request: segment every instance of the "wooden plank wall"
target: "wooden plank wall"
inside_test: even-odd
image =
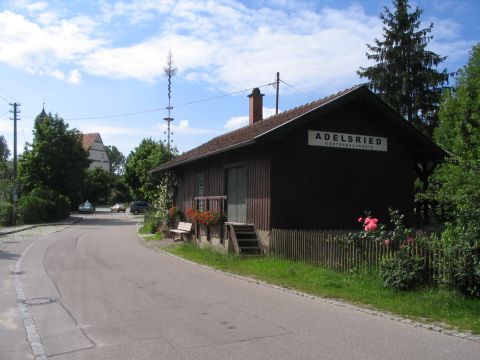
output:
[[[268,230],[270,226],[271,203],[270,199],[271,193],[270,187],[271,165],[270,156],[263,155],[261,156],[252,156],[248,162],[247,171],[248,184],[247,185],[247,222],[255,224],[257,229]]]
[[[270,183],[271,166],[270,155],[265,149],[257,147],[253,147],[248,149],[240,149],[206,159],[197,161],[191,164],[186,165],[177,171],[182,180],[180,189],[178,191],[183,193],[183,204],[176,204],[185,211],[192,206],[193,197],[198,196],[196,193],[196,180],[197,174],[203,172],[205,176],[205,192],[204,196],[213,196],[226,195],[225,191],[225,181],[226,168],[233,165],[245,165],[247,169],[247,222],[255,224],[257,228],[266,230],[270,228],[270,218],[271,214],[270,201],[271,190]]]
[[[274,145],[272,159],[272,220],[271,227],[295,229],[353,229],[356,225],[356,219],[364,214],[364,211],[371,211],[385,223],[387,220],[389,206],[407,214],[413,210],[413,201],[414,165],[413,150],[409,148],[407,143],[390,129],[382,125],[383,120],[379,114],[360,104],[351,104],[342,108],[291,132],[288,138]],[[307,140],[308,130],[318,130],[378,136],[388,137],[388,152],[356,150],[309,146]]]

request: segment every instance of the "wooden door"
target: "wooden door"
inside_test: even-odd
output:
[[[246,166],[239,166],[226,169],[226,178],[227,182],[226,186],[227,192],[227,207],[228,221],[231,222],[246,223],[247,216],[246,212],[247,182]]]

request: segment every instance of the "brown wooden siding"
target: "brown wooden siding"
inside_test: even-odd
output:
[[[404,213],[411,212],[413,205],[413,167],[414,163],[413,154],[406,142],[384,126],[380,114],[367,106],[358,103],[346,106],[293,132],[283,141],[277,143],[273,151],[272,168],[272,227],[288,229],[331,229],[352,228],[358,225],[355,220],[366,211],[371,211],[385,222],[389,207],[399,209]],[[368,135],[383,136],[388,137],[388,152],[354,150],[307,146],[307,130],[319,130]]]
[[[183,210],[191,207],[195,194],[196,175],[201,172],[205,175],[206,196],[225,195],[225,167],[242,164],[247,166],[247,221],[253,223],[260,229],[280,228],[285,229],[346,229],[358,227],[356,220],[365,211],[371,211],[384,223],[390,206],[408,215],[413,209],[414,155],[410,140],[389,127],[384,114],[363,99],[357,99],[290,132],[287,136],[268,143],[230,151],[187,164],[177,169],[183,178]],[[388,152],[355,150],[309,146],[307,142],[308,130],[317,130],[388,137]]]
[[[247,222],[256,224],[257,228],[266,230],[270,228],[270,180],[271,166],[270,157],[263,155],[264,156],[255,157],[248,161],[247,174],[248,183],[247,186]]]
[[[247,221],[255,224],[258,229],[270,229],[270,181],[271,165],[270,156],[264,146],[258,147],[247,149],[240,149],[209,158],[204,160],[200,160],[181,169],[177,169],[177,174],[182,178],[181,187],[178,191],[183,191],[183,204],[176,204],[185,211],[192,206],[193,197],[197,196],[196,191],[196,175],[202,172],[205,176],[205,196],[211,196],[226,195],[225,188],[225,172],[226,167],[237,164],[243,164],[247,166]]]

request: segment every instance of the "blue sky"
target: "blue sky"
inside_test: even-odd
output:
[[[143,138],[164,139],[167,93],[167,82],[163,72],[168,51],[172,52],[178,73],[173,79],[173,143],[181,151],[186,151],[220,134],[245,124],[248,113],[247,95],[252,88],[273,82],[278,70],[281,79],[292,86],[280,85],[280,110],[287,110],[363,82],[356,73],[358,67],[368,65],[365,55],[367,43],[381,37],[382,31],[379,15],[384,6],[391,6],[391,0],[367,1],[334,0],[305,1],[268,0],[258,1],[160,0],[100,1],[82,0],[56,1],[9,0],[0,2],[0,134],[5,136],[11,150],[13,142],[13,121],[9,120],[8,102],[21,102],[21,120],[18,124],[18,151],[22,151],[24,144],[32,139],[33,118],[41,111],[43,101],[47,112],[57,113],[73,127],[83,132],[100,132],[105,145],[115,145],[126,155],[138,145]],[[423,27],[434,22],[433,39],[428,48],[448,58],[441,67],[453,72],[467,63],[470,47],[480,40],[480,0],[418,0],[410,3],[423,9]],[[265,114],[271,114],[275,105],[274,87],[263,86]],[[192,102],[241,91],[247,90],[234,95],[188,105]],[[138,113],[130,116],[111,116]]]

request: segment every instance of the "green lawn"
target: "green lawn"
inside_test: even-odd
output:
[[[184,244],[163,249],[172,253],[190,260],[232,273],[250,276],[269,283],[291,288],[322,297],[340,299],[357,304],[367,305],[368,307],[387,311],[416,320],[438,323],[445,327],[455,328],[480,334],[480,299],[466,299],[454,293],[431,288],[408,292],[399,292],[383,288],[381,281],[375,273],[339,273],[299,262],[278,259],[271,257],[240,257],[232,255],[222,255],[207,249],[203,250],[191,244]]]

